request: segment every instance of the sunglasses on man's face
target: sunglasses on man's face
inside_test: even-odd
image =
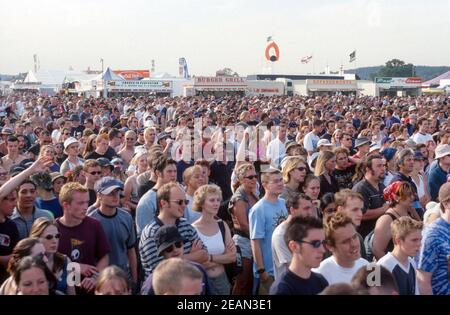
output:
[[[181,248],[183,246],[183,242],[179,241],[180,242],[176,242],[173,244],[168,248],[164,250],[164,253],[171,253],[173,251],[174,247],[179,248]]]
[[[170,200],[170,201],[175,203],[179,205],[179,206],[186,205],[186,207],[189,203],[189,200],[185,199],[180,199],[178,200]]]
[[[322,240],[318,240],[306,241],[303,240],[298,242],[303,243],[305,243],[310,245],[314,248],[316,249],[320,248],[320,247],[322,244],[325,248],[326,241],[324,240],[320,241]]]

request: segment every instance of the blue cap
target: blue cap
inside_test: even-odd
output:
[[[95,191],[102,194],[106,195],[110,193],[115,189],[119,189],[123,190],[124,186],[122,182],[110,176],[108,176],[102,178],[95,183]]]
[[[397,151],[395,148],[387,148],[380,152],[380,154],[388,161],[389,161],[393,158]]]

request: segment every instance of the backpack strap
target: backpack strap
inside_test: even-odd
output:
[[[222,235],[223,243],[226,244],[225,237],[226,232],[225,231],[225,226],[223,220],[218,220],[217,222]]]

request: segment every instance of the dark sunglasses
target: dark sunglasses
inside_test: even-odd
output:
[[[45,236],[44,238],[47,240],[53,240],[53,238],[58,239],[60,238],[60,234],[58,233],[54,235],[52,235],[50,234]]]
[[[173,250],[175,245],[176,248],[181,248],[183,246],[183,242],[179,241],[177,242],[176,242],[162,252],[167,253],[171,253]]]
[[[318,240],[308,241],[302,241],[304,240],[300,241],[300,243],[305,243],[310,245],[314,248],[318,249],[322,244],[325,248],[326,241],[324,240],[322,241]]]
[[[95,176],[96,175],[100,175],[103,173],[100,171],[93,171],[95,172],[90,172],[90,174]]]
[[[308,169],[305,167],[298,167],[297,170],[301,171],[305,171]]]
[[[252,175],[244,177],[245,178],[250,180],[257,179],[258,176],[256,175]]]
[[[185,205],[187,206],[189,204],[189,200],[185,199],[180,199],[178,200],[171,200],[169,201],[174,202],[179,205],[180,205],[180,206],[184,204]]]

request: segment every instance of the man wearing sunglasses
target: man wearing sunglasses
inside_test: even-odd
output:
[[[368,261],[361,257],[360,252],[360,240],[352,219],[342,212],[338,212],[328,217],[325,224],[326,246],[332,255],[321,262],[319,268],[312,270],[321,274],[327,280],[329,284],[342,283],[351,283],[352,278],[360,268],[368,264]]]
[[[288,268],[273,284],[270,290],[270,295],[316,295],[323,291],[328,285],[327,280],[321,275],[311,270],[319,266],[325,251],[324,245],[325,241],[325,235],[322,222],[318,219],[313,217],[294,217],[288,224],[286,231],[286,240],[289,249],[292,253],[292,260]]]
[[[131,275],[133,284],[136,284],[138,280],[137,267],[137,260],[135,248],[136,236],[133,220],[129,212],[123,209],[119,208],[120,204],[120,195],[123,190],[123,183],[111,176],[107,176],[100,179],[95,185],[99,206],[87,215],[100,221],[111,246],[111,251],[109,254],[109,263],[117,266]]]
[[[157,247],[157,254],[165,260],[176,257],[179,258],[183,258],[183,248],[185,240],[180,234],[176,226],[163,226],[155,233],[155,239]],[[202,265],[191,261],[187,261],[198,269],[202,274],[202,280],[203,286],[202,295],[214,295],[213,288],[210,284],[208,277],[205,270]],[[143,284],[141,291],[141,295],[153,295],[155,294],[154,290],[152,286],[152,282],[153,274],[150,274]]]
[[[194,227],[183,217],[187,203],[185,191],[176,183],[170,182],[158,188],[157,196],[157,200],[159,207],[159,214],[155,217],[153,222],[147,225],[142,232],[139,244],[139,250],[143,268],[145,272],[146,277],[153,272],[156,267],[164,258],[158,255],[157,246],[155,239],[155,235],[160,228],[167,225],[176,226],[184,241],[183,247],[184,259],[200,263],[208,262],[209,256],[207,250],[201,241]]]
[[[90,160],[86,160],[83,166],[83,174],[86,178],[86,182],[84,186],[88,189],[89,193],[89,206],[93,205],[96,202],[97,198],[96,192],[94,188],[95,183],[102,177],[102,170],[100,165],[98,161],[93,159],[88,159]]]

